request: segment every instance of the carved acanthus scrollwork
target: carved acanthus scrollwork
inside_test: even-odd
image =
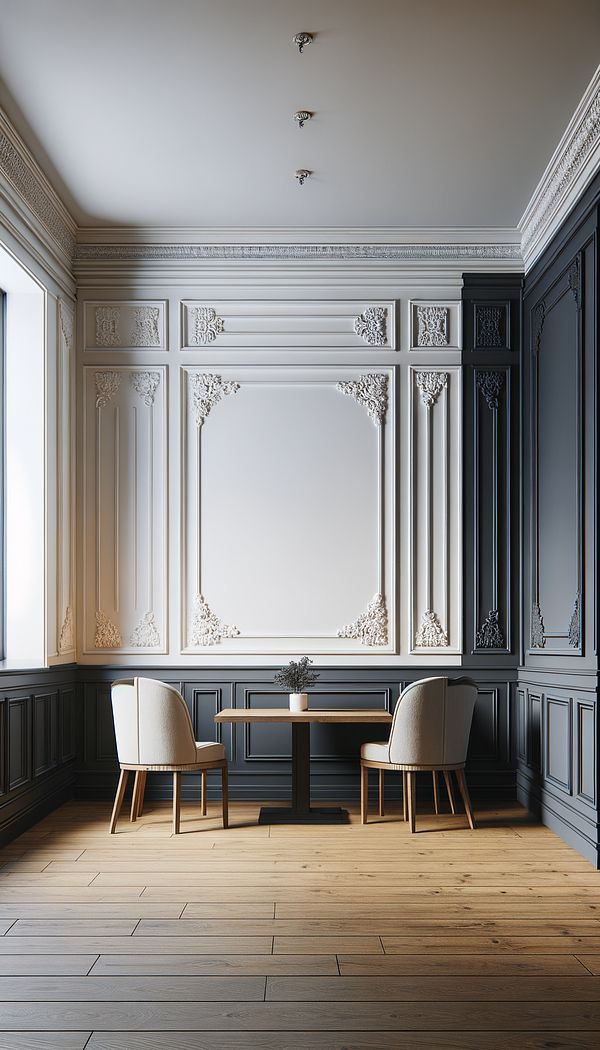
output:
[[[420,391],[422,403],[429,409],[436,403],[440,393],[447,386],[448,378],[448,373],[436,371],[421,371],[416,374],[416,384]]]
[[[489,610],[488,615],[476,633],[476,649],[500,649],[504,648],[504,634],[499,622],[499,613],[497,609]]]
[[[130,643],[131,647],[150,648],[155,647],[160,645],[160,636],[154,615],[150,610],[141,619],[132,632],[130,639]]]
[[[541,341],[545,318],[545,303],[542,299],[536,306],[533,312],[532,321],[532,347],[535,353],[539,353],[541,348]]]
[[[369,603],[366,610],[353,622],[337,630],[338,638],[356,639],[369,646],[379,646],[386,645],[388,641],[388,617],[385,599],[383,595],[377,593]]]
[[[502,327],[504,308],[499,306],[475,304],[475,347],[488,349],[501,348],[504,344],[502,334]]]
[[[366,343],[372,346],[385,346],[387,341],[387,308],[383,307],[369,307],[354,320],[354,331]]]
[[[106,305],[96,306],[95,313],[96,345],[100,347],[109,347],[118,346],[120,342],[119,325],[120,312],[119,308]]]
[[[150,347],[160,346],[161,341],[159,328],[160,316],[160,308],[153,306],[142,306],[134,308],[133,313],[133,318],[134,328],[131,339],[131,346]]]
[[[568,269],[568,280],[570,291],[572,292],[577,308],[581,308],[582,277],[581,259],[578,253],[573,260]]]
[[[385,374],[369,373],[359,376],[357,381],[345,381],[337,383],[337,390],[351,397],[360,405],[364,407],[375,424],[381,426],[385,421],[388,404],[388,378]]]
[[[154,403],[155,395],[160,382],[160,373],[157,371],[135,371],[130,374],[130,382],[132,387],[140,396],[146,405],[151,407]]]
[[[206,601],[201,594],[194,595],[190,631],[190,646],[205,646],[218,644],[225,638],[239,637],[240,631],[235,625],[227,625],[211,611]]]
[[[95,372],[96,398],[96,408],[99,409],[106,406],[117,393],[120,385],[121,376],[117,371],[108,370]]]
[[[218,316],[214,308],[205,306],[194,306],[189,308],[192,323],[189,341],[191,345],[197,346],[206,345],[216,340],[216,337],[224,331],[224,322],[222,318]]]
[[[531,648],[544,648],[546,643],[544,623],[539,603],[535,601],[532,605],[531,616],[531,627],[530,631],[531,637]]]
[[[73,619],[71,605],[67,605],[63,622],[60,633],[58,649],[60,654],[73,651],[74,645]]]
[[[59,300],[59,304],[60,324],[63,337],[68,351],[72,352],[74,343],[74,315],[72,309],[66,304],[64,300]]]
[[[446,347],[449,343],[449,307],[437,305],[417,305],[416,309],[417,323],[417,347],[424,348]]]
[[[581,593],[577,592],[575,599],[571,618],[569,626],[569,633],[568,637],[570,646],[574,648],[579,648],[581,643]]]
[[[122,645],[122,638],[120,630],[102,611],[96,611],[96,626],[94,644],[96,649],[103,649],[120,648]]]
[[[434,611],[429,610],[423,613],[421,623],[416,634],[415,642],[416,646],[430,648],[447,647],[449,644],[447,634],[442,626],[438,617]]]
[[[499,405],[499,396],[504,384],[504,373],[497,371],[487,371],[479,370],[477,373],[477,385],[485,400],[487,405],[490,410],[497,410]]]
[[[236,382],[224,382],[220,375],[208,373],[190,373],[189,378],[191,397],[191,407],[197,426],[201,427],[212,409],[224,396],[235,393],[239,390],[240,384]]]

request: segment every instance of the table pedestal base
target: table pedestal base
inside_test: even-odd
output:
[[[261,807],[258,824],[344,824],[349,823],[349,816],[348,811],[340,807],[312,807],[306,810],[295,809],[290,807]]]

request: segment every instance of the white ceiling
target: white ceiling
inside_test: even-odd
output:
[[[600,5],[597,0],[425,0],[135,0],[0,0],[0,100],[80,225],[241,226],[515,226],[599,61],[600,53]],[[315,40],[300,57],[290,38],[301,29],[315,33]],[[291,121],[296,108],[315,110],[316,118],[301,131]],[[314,176],[300,189],[292,176],[298,166],[314,170]]]

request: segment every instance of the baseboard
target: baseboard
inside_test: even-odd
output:
[[[592,864],[594,868],[600,869],[600,848],[598,844],[598,826],[597,821],[581,813],[520,771],[517,778],[517,798],[529,811]]]
[[[75,773],[73,766],[62,769],[52,776],[25,791],[0,810],[0,846],[5,845],[29,829],[55,809],[74,797]]]

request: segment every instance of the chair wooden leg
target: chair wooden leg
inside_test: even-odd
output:
[[[121,769],[109,827],[109,833],[114,834],[118,818],[120,813],[129,775],[129,771],[125,769]]]
[[[384,814],[384,771],[385,770],[381,769],[377,772],[379,773],[378,782],[378,815],[383,818]]]
[[[475,829],[474,815],[465,776],[464,769],[456,770],[457,778],[466,813],[471,830]]]
[[[173,774],[173,834],[178,834],[180,829],[180,803],[181,781],[181,773],[176,770]]]
[[[414,833],[416,829],[416,773],[413,771],[408,771],[407,774],[408,796],[408,806],[409,828],[410,832]]]
[[[433,769],[432,773],[433,787],[434,804],[435,814],[439,814],[439,807],[438,784],[438,780],[437,771]]]
[[[368,767],[367,767],[361,763],[361,824],[367,824],[368,816]]]
[[[222,768],[222,820],[224,829],[228,829],[228,769],[226,764]]]
[[[139,804],[139,793],[142,775],[142,770],[135,770],[134,784],[131,799],[130,822],[135,822],[137,819]]]
[[[407,775],[406,771],[403,771],[403,820],[406,821],[408,820],[408,786]]]
[[[143,813],[144,798],[147,776],[147,771],[143,770],[141,774],[141,781],[138,796],[137,818],[140,819]]]
[[[207,811],[207,770],[201,770],[201,815],[206,817]]]
[[[451,772],[445,769],[444,773],[444,777],[451,811],[452,815],[456,813],[455,803],[451,777]]]

